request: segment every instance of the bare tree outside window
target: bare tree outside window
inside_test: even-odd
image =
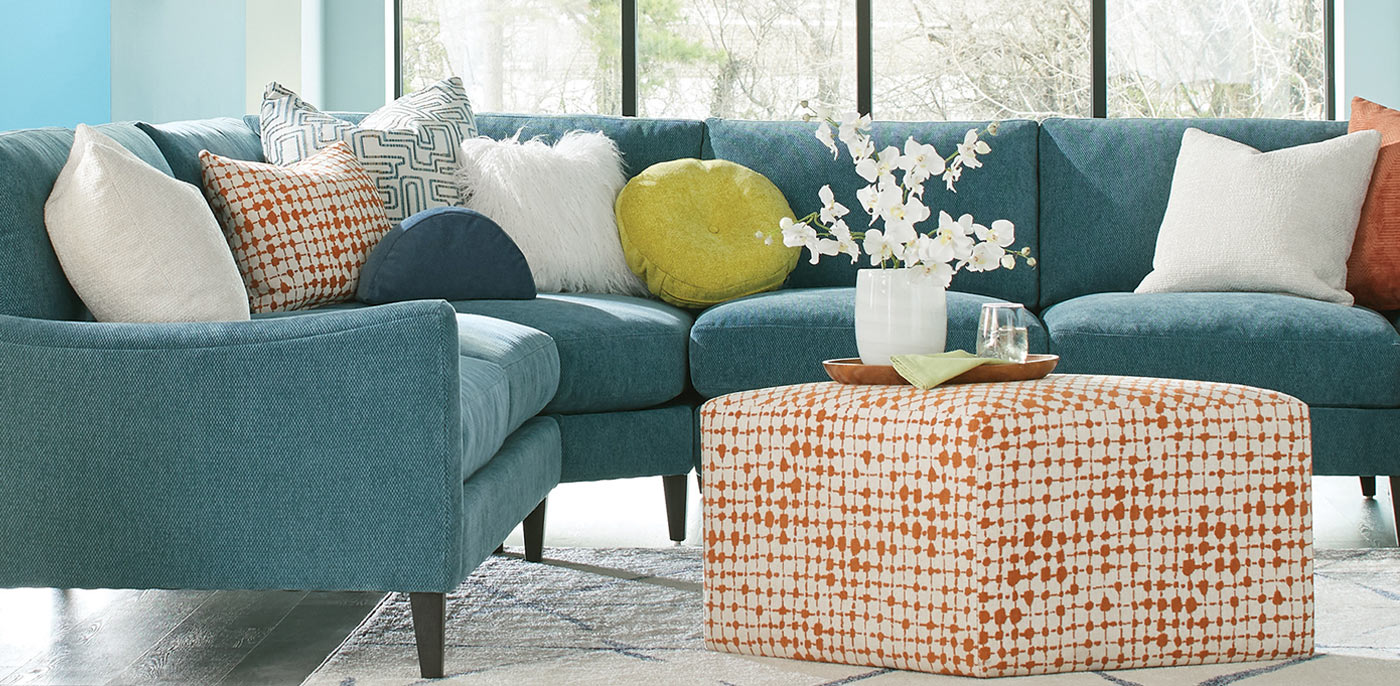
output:
[[[875,0],[872,9],[873,31],[873,108],[878,118],[924,120],[974,120],[1091,115],[1091,9],[1089,0]]]
[[[1091,0],[872,0],[873,105],[877,119],[974,120],[1091,115]],[[1108,104],[1110,116],[1189,116],[1322,118],[1326,105],[1325,50],[1321,0],[1108,0]],[[799,115],[798,101],[813,98],[847,111],[856,100],[855,0],[638,0],[638,114],[654,117],[786,119]],[[403,0],[401,66],[406,90],[416,90],[452,73],[463,77],[480,111],[619,114],[622,110],[620,0]]]
[[[1326,46],[1323,33],[1323,0],[1110,0],[1108,7],[1108,109],[1110,116],[1139,117],[1242,117],[1323,118],[1326,112]]]
[[[800,115],[799,101],[812,98],[843,109],[855,109],[855,3],[850,0],[639,0],[639,113],[645,116],[702,118],[708,116],[753,119],[789,119]],[[666,24],[658,22],[657,8],[667,5]],[[673,47],[677,39],[687,41],[689,49],[682,53]]]

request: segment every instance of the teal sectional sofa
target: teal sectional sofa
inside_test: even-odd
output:
[[[852,320],[856,266],[841,258],[800,264],[783,289],[692,312],[639,297],[547,293],[534,300],[350,304],[256,317],[253,322],[166,325],[93,323],[64,277],[43,229],[43,204],[72,142],[69,129],[0,133],[0,465],[0,586],[366,590],[411,592],[423,674],[442,674],[443,599],[525,519],[528,558],[539,555],[545,497],[558,482],[663,476],[672,538],[684,538],[684,478],[698,463],[696,409],[706,398],[752,388],[825,379],[820,360],[856,354]],[[958,275],[949,296],[949,346],[970,349],[979,305],[999,299],[1026,303],[1034,313],[1031,348],[1062,355],[1059,371],[1162,376],[1238,382],[1283,390],[1312,406],[1315,473],[1369,477],[1400,475],[1390,438],[1400,432],[1400,339],[1394,315],[1276,295],[1215,293],[1132,295],[1131,290],[1148,271],[1182,130],[1193,125],[1268,150],[1343,134],[1345,123],[1256,120],[1063,120],[1002,122],[985,168],[967,172],[956,194],[930,189],[930,198],[949,213],[1015,221],[1018,241],[1040,257],[1040,268]],[[857,180],[847,160],[834,161],[803,123],[482,114],[477,121],[484,136],[554,137],[572,129],[601,130],[618,142],[630,176],[655,162],[684,157],[725,158],[756,168],[777,183],[800,216],[816,209],[818,187],[829,182],[851,207]],[[154,166],[196,184],[198,150],[260,160],[255,116],[154,125],[110,124],[101,128]],[[876,123],[874,135],[881,146],[913,137],[949,150],[970,125],[953,123]]]

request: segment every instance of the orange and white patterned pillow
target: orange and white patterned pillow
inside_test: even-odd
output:
[[[359,275],[369,253],[390,228],[383,203],[371,178],[347,144],[338,142],[301,161],[284,166],[236,160],[201,150],[200,157],[205,192],[227,239],[244,280],[253,313],[301,309],[353,299]]]

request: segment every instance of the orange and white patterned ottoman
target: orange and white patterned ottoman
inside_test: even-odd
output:
[[[1033,382],[949,386],[925,392],[908,386],[858,386],[818,383],[749,391],[713,399],[702,408],[705,636],[711,650],[983,677],[1287,658],[1313,653],[1309,411],[1302,402],[1276,392],[1228,384],[1125,377],[1055,375]]]

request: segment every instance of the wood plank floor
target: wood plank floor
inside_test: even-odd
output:
[[[128,684],[295,685],[312,672],[364,618],[382,596],[368,593],[209,591],[159,591],[0,589],[0,684],[87,686]],[[551,546],[668,546],[659,478],[563,485],[551,496],[546,542]],[[1395,547],[1388,483],[1381,479],[1376,499],[1363,499],[1355,478],[1325,477],[1315,480],[1315,537],[1319,548]],[[698,497],[692,480],[688,531],[693,542],[699,534]],[[522,544],[518,530],[507,545]]]

